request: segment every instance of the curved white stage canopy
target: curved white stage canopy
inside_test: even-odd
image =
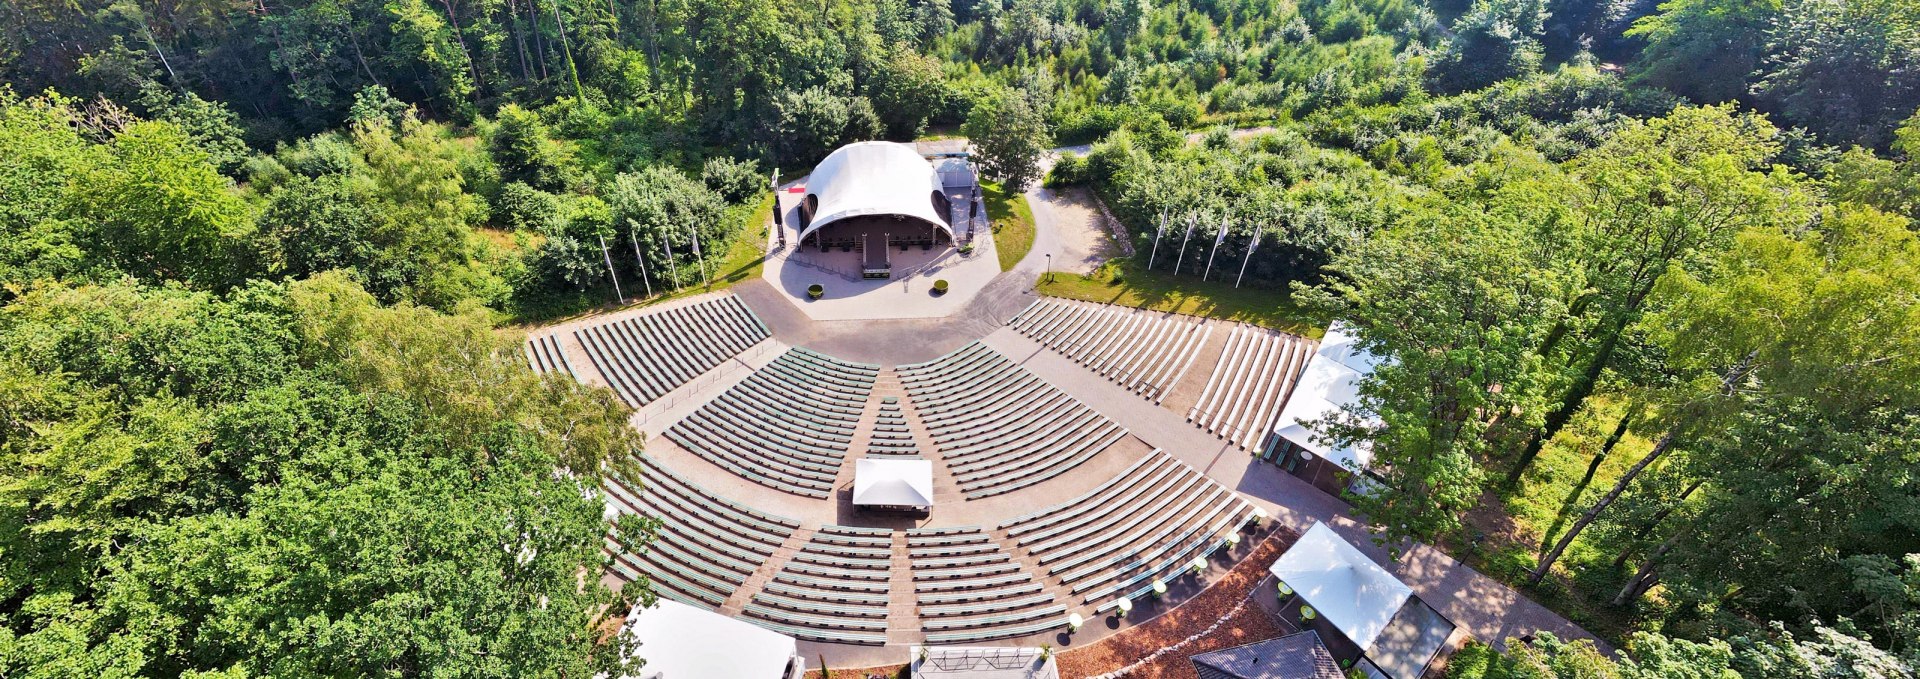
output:
[[[807,180],[807,201],[813,203],[812,218],[796,239],[802,241],[811,234],[832,223],[850,218],[874,215],[895,215],[925,222],[939,228],[951,239],[954,235],[951,227],[933,201],[943,190],[943,183],[937,170],[910,145],[881,141],[868,141],[851,144],[835,150],[817,166]]]

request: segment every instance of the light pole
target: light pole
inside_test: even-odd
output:
[[[1051,282],[1051,253],[1045,253],[1046,263],[1046,270],[1045,281]]]

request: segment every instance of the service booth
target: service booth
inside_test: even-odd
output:
[[[1317,632],[1333,655],[1369,676],[1387,679],[1418,679],[1454,632],[1455,626],[1413,594],[1410,588],[1326,525],[1318,521],[1268,569],[1279,582],[1283,615],[1303,628]]]
[[[643,658],[645,663],[638,673],[622,679],[709,679],[720,677],[739,679],[801,679],[805,674],[805,662],[797,652],[797,643],[794,638],[741,620],[662,597],[652,608],[637,608],[628,616],[627,624],[636,642],[627,655]]]

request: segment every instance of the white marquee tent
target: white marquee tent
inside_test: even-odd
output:
[[[883,141],[866,141],[841,147],[822,160],[807,179],[807,199],[816,202],[811,221],[799,235],[798,241],[836,221],[868,215],[895,215],[923,221],[939,228],[951,239],[954,231],[934,204],[934,196],[943,192],[943,183],[938,171],[910,145]]]
[[[1293,589],[1329,622],[1365,653],[1411,597],[1411,589],[1383,569],[1324,524],[1317,521],[1297,542],[1270,567],[1270,572]]]
[[[1298,446],[1354,472],[1363,472],[1372,461],[1372,452],[1367,446],[1341,447],[1330,446],[1317,440],[1315,429],[1304,424],[1337,412],[1344,406],[1357,400],[1359,381],[1378,364],[1379,360],[1356,346],[1356,338],[1340,323],[1336,322],[1329,327],[1318,350],[1308,361],[1277,421],[1279,425],[1275,433]]]
[[[921,459],[891,459],[863,458],[856,461],[853,502],[856,507],[917,508],[929,508],[933,505],[932,472],[932,461]]]
[[[652,608],[635,610],[627,619],[638,643],[631,653],[646,660],[638,674],[626,679],[708,679],[716,677],[743,679],[787,679],[804,673],[804,661],[798,657],[795,639],[734,618],[663,598]]]

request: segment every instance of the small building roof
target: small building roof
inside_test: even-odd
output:
[[[1200,679],[1344,679],[1344,674],[1333,657],[1314,631],[1309,630],[1277,638],[1192,656],[1191,660]]]
[[[645,660],[643,668],[626,679],[706,679],[714,677],[745,679],[783,679],[789,676],[789,664],[796,656],[796,643],[793,638],[737,619],[663,598],[652,608],[636,608],[626,621],[637,642],[627,653]]]
[[[1317,522],[1269,568],[1271,573],[1292,588],[1330,623],[1365,653],[1398,613],[1412,593],[1410,588],[1382,568],[1323,523]]]
[[[932,462],[924,459],[889,459],[863,458],[856,461],[853,502],[857,506],[900,506],[929,507],[933,505]]]
[[[1381,361],[1358,347],[1356,337],[1341,323],[1335,322],[1328,329],[1319,347],[1303,369],[1277,421],[1276,434],[1309,451],[1355,472],[1364,471],[1372,462],[1372,450],[1365,442],[1354,446],[1334,446],[1318,440],[1318,430],[1309,423],[1339,412],[1344,406],[1359,401],[1359,382]]]
[[[806,180],[807,198],[817,201],[811,221],[799,235],[798,241],[836,221],[868,215],[892,215],[919,220],[937,227],[952,237],[952,229],[933,201],[933,195],[943,193],[943,182],[935,167],[918,153],[912,145],[881,141],[868,141],[850,144],[837,149],[820,162]]]

